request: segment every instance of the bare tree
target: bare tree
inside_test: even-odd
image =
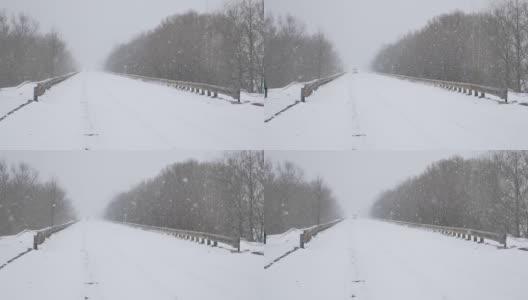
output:
[[[394,188],[382,194],[374,204],[371,211],[372,215],[376,217],[446,226],[467,227],[491,231],[511,233],[515,236],[528,236],[528,198],[528,154],[524,151],[500,151],[481,158],[467,160],[457,157],[437,162],[428,167],[421,175],[411,178]]]

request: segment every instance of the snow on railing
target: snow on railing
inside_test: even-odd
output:
[[[415,223],[392,220],[382,219],[377,219],[377,220],[418,228],[426,229],[431,230],[435,232],[439,232],[447,235],[474,241],[479,243],[483,243],[485,239],[492,240],[497,242],[501,244],[506,248],[507,240],[507,235],[505,234],[483,231],[473,229],[442,226],[426,224]]]
[[[76,223],[78,221],[71,221],[66,223],[59,225],[49,227],[36,231],[33,242],[33,248],[34,250],[38,250],[38,246],[41,244],[48,238],[53,234],[58,232]]]
[[[234,238],[226,236],[215,234],[194,231],[173,229],[174,228],[159,227],[140,224],[120,222],[116,222],[116,223],[138,228],[146,230],[151,230],[166,233],[179,238],[197,242],[201,244],[206,244],[210,246],[215,247],[220,243],[226,244],[231,246],[237,250],[237,252],[240,252],[240,238]]]
[[[331,82],[345,74],[345,72],[341,73],[339,73],[325,78],[317,79],[305,84],[303,88],[301,90],[301,102],[305,102],[306,98],[312,95],[314,91],[315,91],[320,87]]]
[[[469,95],[473,95],[480,98],[485,98],[486,94],[490,94],[498,97],[508,103],[508,90],[505,88],[498,88],[474,84],[448,81],[436,80],[421,78],[399,75],[395,74],[383,73],[378,72],[378,74],[383,75],[414,82],[418,82],[432,85],[453,91]]]
[[[328,223],[314,226],[304,230],[303,231],[300,235],[300,248],[304,248],[304,245],[309,242],[310,242],[313,237],[314,237],[319,233],[325,230],[326,230],[344,220],[342,219],[337,219],[333,221]]]
[[[178,89],[195,93],[202,95],[206,95],[210,97],[217,98],[218,94],[222,94],[230,96],[235,99],[236,99],[239,104],[241,101],[241,89],[223,87],[207,84],[173,80],[158,78],[148,77],[130,74],[114,73],[114,74],[140,80],[151,82],[161,83],[165,85],[173,87]]]
[[[38,101],[38,97],[42,96],[45,92],[53,86],[58,84],[73,76],[77,74],[79,72],[74,72],[61,76],[48,79],[47,79],[38,83],[37,84],[34,88],[34,96],[33,101]]]

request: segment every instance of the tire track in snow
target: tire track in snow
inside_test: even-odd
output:
[[[426,141],[427,134],[418,130],[416,125],[409,120],[404,114],[392,105],[385,97],[379,89],[373,90],[371,89],[365,90],[365,88],[371,80],[364,77],[360,77],[352,82],[351,87],[351,92],[357,107],[359,123],[365,131],[367,138],[365,141],[366,148],[392,148],[407,147],[409,140],[413,143],[418,142],[423,145],[427,145],[430,141]]]
[[[133,124],[136,129],[142,129],[134,131],[135,136],[134,140],[142,140],[142,137],[138,133],[141,131],[145,133],[150,139],[154,138],[157,142],[150,142],[145,144],[152,144],[153,146],[162,144],[164,148],[171,148],[172,144],[166,137],[161,134],[141,118],[140,114],[126,106],[121,100],[112,93],[107,80],[101,80],[95,83],[92,88],[97,88],[97,92],[105,95],[105,97],[100,97],[96,94],[89,96],[87,94],[86,98],[95,101],[99,98],[103,98],[108,101],[97,103],[88,103],[90,116],[96,116],[98,112],[96,111],[103,109],[115,112],[112,116],[113,122],[124,124]],[[105,135],[105,130],[96,132],[95,136],[86,136],[90,141],[88,150],[94,150],[103,146],[104,141],[104,137],[112,139],[112,136]],[[133,128],[129,126],[128,131],[119,135],[124,135],[130,133]],[[91,128],[94,128],[97,123],[92,121]],[[103,108],[100,104],[104,104]],[[91,117],[90,121],[94,119]]]
[[[120,293],[120,290],[129,288],[125,283],[134,281],[136,289],[140,284],[141,293],[148,294],[151,299],[162,300],[179,300],[169,289],[156,280],[155,278],[164,274],[148,274],[145,270],[137,261],[145,262],[145,259],[133,259],[122,247],[115,239],[103,234],[95,236],[91,233],[92,235],[83,238],[83,246],[82,253],[85,270],[83,286],[84,296],[83,300],[113,300],[116,295]],[[112,265],[100,264],[106,261],[111,258]],[[115,274],[126,275],[123,279]],[[94,243],[93,239],[98,239],[98,243]]]
[[[83,150],[89,150],[93,149],[95,144],[97,144],[96,139],[98,139],[99,134],[94,125],[92,114],[92,109],[91,104],[88,100],[88,94],[86,84],[83,80],[81,88],[80,107],[81,111],[82,125],[81,125],[84,130],[84,145]]]

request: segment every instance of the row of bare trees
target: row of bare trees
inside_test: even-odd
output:
[[[112,220],[164,227],[213,233],[244,238],[250,241],[262,241],[264,237],[264,192],[263,181],[270,168],[269,162],[265,160],[263,151],[243,151],[226,154],[223,159],[213,162],[205,162],[189,161],[182,163],[177,163],[166,168],[155,178],[142,182],[130,190],[117,196],[106,209],[106,218]]]
[[[38,229],[63,223],[75,219],[75,212],[63,189],[54,180],[43,182],[40,180],[37,171],[25,164],[21,164],[10,167],[5,163],[0,160],[0,236],[5,235],[11,235],[19,232],[25,229]]]
[[[0,87],[14,86],[24,81],[30,80],[35,81],[67,73],[72,71],[76,68],[74,60],[67,48],[66,44],[57,32],[53,31],[49,33],[43,34],[39,32],[37,23],[29,17],[23,14],[16,16],[9,17],[6,12],[0,11]]]
[[[264,53],[264,0],[237,0],[226,2],[224,10],[214,13],[201,13],[191,12],[175,15],[164,20],[157,28],[141,34],[129,42],[116,47],[106,61],[106,67],[109,71],[176,80],[198,82],[230,87],[239,87],[250,92],[262,92],[264,87],[263,61]]]
[[[342,65],[339,57],[332,44],[323,32],[312,34],[308,33],[304,24],[292,16],[278,17],[268,14],[266,19],[265,34],[266,38],[264,60],[264,66],[267,83],[270,88],[282,87],[294,81],[302,82],[320,78],[335,74],[342,70]]]
[[[528,151],[506,151],[491,153],[477,159],[464,159],[459,156],[432,164],[424,173],[416,177],[410,178],[395,188],[382,194],[373,206],[371,212],[374,217],[446,226],[464,227],[511,234],[517,237],[521,236],[528,237]]]
[[[442,15],[431,20],[425,28],[408,34],[395,43],[384,47],[373,61],[373,68],[377,71],[424,78],[474,83],[500,87],[506,87],[519,92],[528,90],[526,84],[528,72],[528,0],[496,0],[487,11],[479,13],[469,14],[458,12]]]
[[[265,223],[267,234],[277,234],[282,233],[292,228],[303,228],[328,222],[341,217],[341,210],[339,205],[331,190],[320,176],[311,181],[307,180],[302,169],[291,162],[278,163],[266,179],[265,184]]]

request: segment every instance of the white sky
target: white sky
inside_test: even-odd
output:
[[[334,194],[347,214],[367,214],[373,201],[384,191],[392,188],[409,177],[421,174],[427,166],[436,161],[458,155],[466,158],[482,155],[482,152],[458,152],[436,151],[330,151],[266,151],[266,157],[271,159],[274,163],[288,161],[293,162],[304,170],[307,180],[311,180],[320,175],[332,189]]]
[[[213,11],[223,8],[224,0],[0,0],[0,10],[4,10],[9,14],[22,12],[33,17],[40,24],[43,31],[47,31],[53,28],[59,32],[67,42],[75,57],[82,67],[90,69],[99,67],[115,45],[126,42],[138,33],[155,28],[166,17],[192,9],[200,12]]]
[[[38,171],[42,181],[54,178],[58,180],[59,185],[65,189],[68,196],[72,201],[81,217],[98,217],[112,198],[118,193],[126,191],[134,185],[145,179],[153,178],[164,168],[173,163],[185,161],[192,158],[199,161],[207,161],[221,158],[223,153],[219,152],[181,151],[161,151],[145,152],[123,151],[108,152],[104,151],[22,151],[0,151],[0,159],[11,165],[13,163],[25,162]]]
[[[353,66],[366,67],[382,45],[394,42],[401,36],[410,31],[419,29],[426,24],[428,20],[439,14],[451,12],[457,9],[468,12],[480,10],[491,4],[492,0],[266,0],[266,12],[271,12],[275,15],[281,15],[290,14],[304,21],[310,31],[322,30],[333,40],[345,63],[349,67]]]

